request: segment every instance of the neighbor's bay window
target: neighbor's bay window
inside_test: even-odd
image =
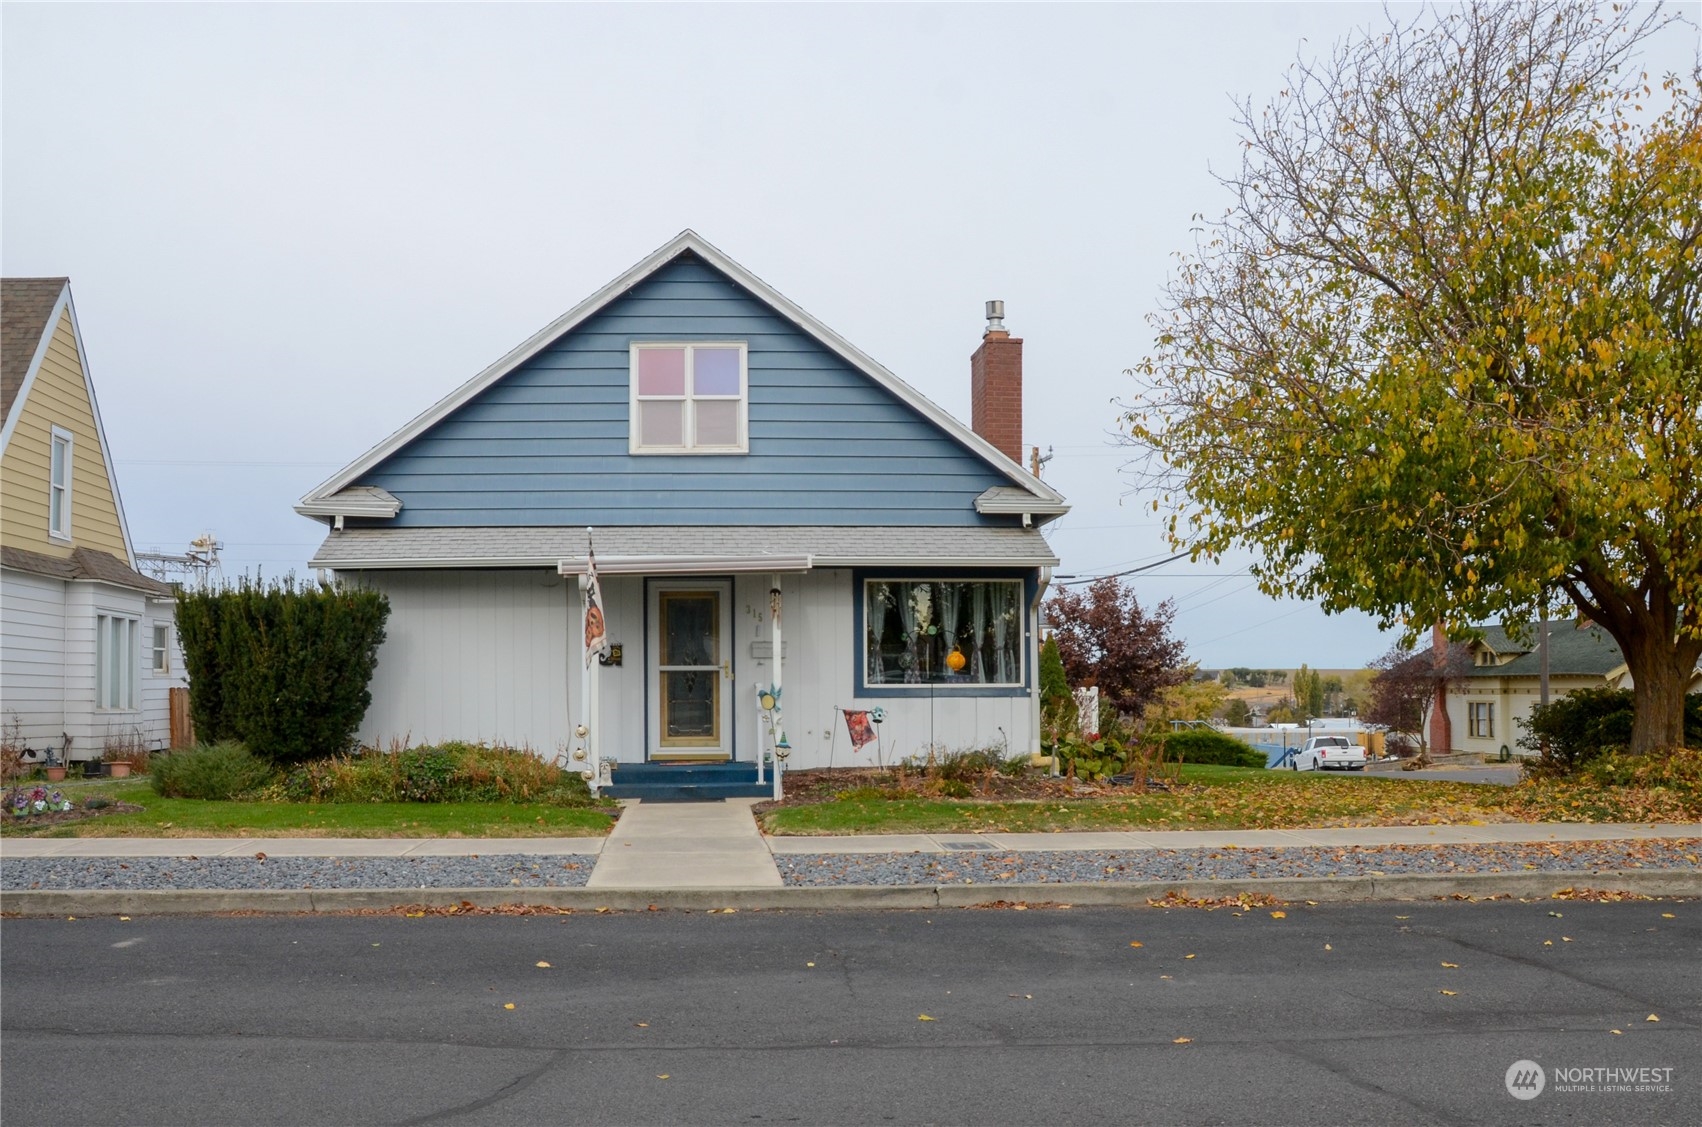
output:
[[[630,450],[634,453],[736,453],[748,451],[748,372],[746,348],[743,342],[633,343],[630,350],[631,408]]]
[[[1023,581],[1015,578],[987,580],[916,580],[870,579],[864,580],[865,678],[867,684],[932,684],[944,686],[1018,686],[1024,682],[1022,653],[1024,644]]]
[[[138,620],[116,615],[99,614],[96,618],[96,707],[103,709],[134,710],[137,706]]]

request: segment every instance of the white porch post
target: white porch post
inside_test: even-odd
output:
[[[603,781],[598,724],[598,671],[601,664],[586,651],[583,640],[580,645],[582,662],[580,722],[575,732],[584,744],[586,768],[590,776],[588,782],[592,796],[597,796]],[[581,635],[582,639],[584,617],[588,612],[590,577],[582,573],[578,578],[582,601]]]
[[[782,617],[783,602],[780,573],[771,574],[770,600],[772,683],[776,703],[772,715],[772,726],[775,755],[773,775],[773,797],[777,801],[782,799],[783,760],[789,749],[784,733],[782,696],[783,678],[783,640]]]

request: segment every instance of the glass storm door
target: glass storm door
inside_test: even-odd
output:
[[[650,639],[651,759],[730,759],[731,741],[730,585],[699,582],[653,586],[652,635]]]

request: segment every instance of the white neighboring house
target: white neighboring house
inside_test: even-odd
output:
[[[1482,637],[1466,644],[1471,662],[1460,682],[1448,688],[1447,708],[1452,750],[1476,753],[1527,755],[1518,745],[1533,706],[1540,700],[1540,623],[1534,623],[1515,635],[1501,626],[1480,626]],[[1568,620],[1548,622],[1550,701],[1586,688],[1630,689],[1634,685],[1618,644],[1603,629],[1590,623]],[[1702,691],[1702,669],[1698,669],[1686,691]]]
[[[758,693],[783,675],[785,728],[794,768],[872,761],[876,745],[853,755],[841,709],[882,710],[880,755],[1002,746],[1011,754],[1038,750],[1037,609],[1056,559],[1039,528],[1069,508],[1061,496],[1021,466],[1021,346],[993,310],[969,371],[975,424],[965,426],[693,232],[685,231],[305,496],[296,510],[329,526],[312,565],[387,593],[392,608],[361,735],[367,741],[500,740],[550,756],[570,744],[581,701],[582,629],[576,575],[585,572],[587,526],[592,526],[608,636],[621,656],[601,670],[596,702],[603,755],[624,763],[750,763],[764,753]],[[783,653],[772,653],[773,611],[783,604]]]
[[[135,571],[133,553],[67,278],[19,278],[0,280],[0,414],[0,640],[0,735],[21,740],[37,759],[48,751],[73,761],[99,759],[109,740],[139,740],[152,750],[170,743],[169,689],[187,684],[175,636],[173,588]]]

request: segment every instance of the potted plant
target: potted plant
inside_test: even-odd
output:
[[[67,770],[66,764],[59,758],[56,752],[49,750],[42,769],[47,782],[60,782],[66,778]]]
[[[111,737],[106,740],[101,758],[108,775],[113,778],[127,778],[134,772],[145,774],[149,752],[138,733],[129,736]]]

